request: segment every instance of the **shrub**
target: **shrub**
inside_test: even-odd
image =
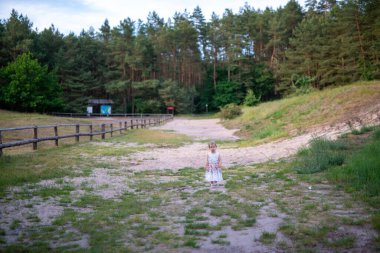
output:
[[[254,90],[249,89],[246,96],[244,100],[244,105],[249,106],[253,106],[257,105],[260,101],[261,97],[256,97],[253,91]]]
[[[309,76],[293,74],[291,78],[291,86],[290,88],[292,95],[299,95],[306,94],[310,93],[315,90],[312,85],[315,80],[315,76],[314,78]]]
[[[298,163],[296,167],[296,172],[303,174],[314,173],[322,171],[330,167],[342,165],[346,159],[347,155],[348,143],[343,140],[337,140],[335,141],[319,138],[310,141],[310,147],[299,152],[298,154],[299,158]]]
[[[221,107],[220,115],[222,119],[232,119],[237,117],[242,114],[241,108],[237,105],[233,103],[227,105],[222,108]]]
[[[242,84],[240,83],[223,81],[225,82],[220,82],[217,84],[215,93],[213,97],[213,103],[214,103],[216,107],[220,107],[233,103],[237,104],[241,104],[243,102],[244,96],[244,89]]]

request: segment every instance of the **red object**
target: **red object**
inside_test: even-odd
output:
[[[173,106],[169,106],[168,105],[167,110],[174,110],[174,107]]]

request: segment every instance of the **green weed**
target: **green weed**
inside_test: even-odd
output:
[[[351,248],[354,246],[356,239],[355,237],[351,235],[347,235],[339,238],[335,238],[332,240],[328,241],[327,245],[328,245],[335,248]]]
[[[376,212],[378,213],[373,214],[371,218],[371,221],[373,226],[376,230],[380,232],[380,212]]]
[[[183,247],[184,246],[195,248],[199,248],[200,246],[198,244],[196,239],[192,238],[191,238],[187,240],[183,243]]]
[[[219,239],[215,239],[211,241],[213,244],[226,245],[230,245],[230,242],[226,240]]]
[[[347,151],[349,144],[347,141],[342,140],[332,141],[330,140],[317,138],[310,142],[310,148],[305,150],[305,149],[298,153],[299,161],[295,169],[299,173],[313,173],[322,171],[333,166],[338,166],[343,164],[347,157]]]
[[[16,229],[20,226],[21,222],[21,221],[16,219],[14,220],[13,220],[10,226],[11,231],[12,230],[15,230]]]
[[[361,127],[361,128],[357,130],[357,129],[352,130],[351,133],[355,135],[359,135],[364,134],[370,132],[374,130],[374,127],[366,126],[365,126]]]
[[[274,242],[272,241],[274,241],[276,237],[276,233],[272,233],[265,231],[264,231],[261,236],[260,235],[259,241],[264,244],[270,244]]]
[[[349,192],[351,188],[354,191],[363,191],[365,196],[368,198],[376,198],[380,196],[380,170],[377,168],[380,168],[380,129],[376,129],[373,134],[372,139],[357,152],[350,157],[342,168],[333,168],[328,171],[328,179],[334,183],[343,184]],[[379,207],[380,205],[374,205]]]

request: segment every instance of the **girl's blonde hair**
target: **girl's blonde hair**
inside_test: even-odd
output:
[[[217,145],[215,141],[210,141],[208,144],[208,146],[209,148],[214,145],[216,148],[217,146]]]

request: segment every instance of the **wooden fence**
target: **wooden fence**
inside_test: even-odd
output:
[[[116,113],[109,114],[91,113],[66,113],[54,112],[50,114],[54,116],[65,117],[74,117],[81,118],[100,117],[104,117],[108,118],[117,117],[139,118],[162,117],[164,117],[173,116],[170,114],[150,114],[136,113],[132,114]]]
[[[174,117],[171,115],[160,115],[159,117],[147,118],[133,119],[115,122],[106,123],[98,124],[61,124],[53,125],[33,126],[29,126],[10,128],[0,128],[0,157],[3,153],[3,149],[22,145],[33,144],[33,150],[36,150],[39,142],[46,141],[55,141],[55,146],[58,146],[59,140],[66,138],[74,138],[78,143],[81,136],[88,136],[90,140],[93,140],[93,136],[100,135],[103,140],[108,132],[112,138],[114,132],[119,131],[121,135],[121,133],[129,128],[131,129],[138,128],[145,128],[151,126],[159,125],[168,121]],[[3,143],[3,133],[7,132],[25,130],[29,130],[27,129],[32,129],[33,138],[8,142]],[[59,135],[59,127],[71,127],[75,128],[75,133]],[[54,129],[54,136],[39,136],[39,129],[48,129],[46,128]],[[88,132],[80,132],[85,126],[88,130]],[[100,131],[94,131],[95,127],[100,127]]]

